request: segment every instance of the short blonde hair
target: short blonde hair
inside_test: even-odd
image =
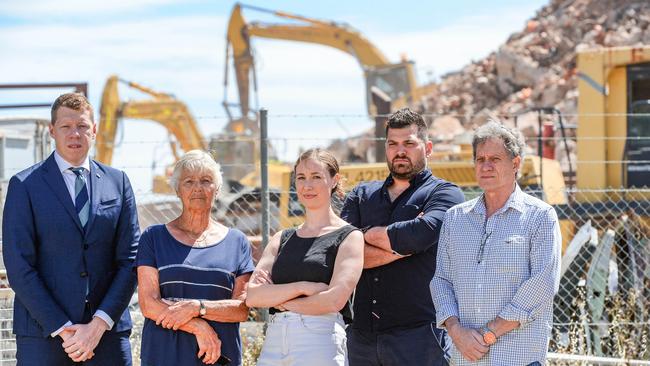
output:
[[[170,178],[170,184],[173,189],[178,192],[180,178],[182,173],[186,171],[195,172],[208,172],[213,176],[213,180],[217,187],[217,192],[221,189],[223,180],[220,166],[213,158],[211,154],[201,150],[191,150],[183,155],[176,163],[171,177]]]

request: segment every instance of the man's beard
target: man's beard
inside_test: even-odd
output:
[[[396,164],[391,161],[388,162],[388,167],[391,174],[395,179],[404,180],[409,180],[412,178],[424,169],[426,165],[426,161],[424,158],[416,160],[414,165],[410,158],[406,157],[399,157],[399,159],[408,159],[408,163],[402,162]],[[396,165],[400,165],[399,172]],[[398,159],[397,157],[392,160]]]

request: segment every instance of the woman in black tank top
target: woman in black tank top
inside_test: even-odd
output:
[[[344,325],[352,321],[352,315],[350,299],[362,271],[364,242],[362,233],[339,218],[331,207],[331,195],[340,192],[340,179],[337,160],[327,150],[311,149],[301,155],[294,167],[296,192],[305,209],[305,221],[300,227],[276,233],[264,251],[249,284],[246,303],[250,307],[269,307],[271,315],[263,348],[257,366],[278,365],[347,365],[346,339]]]

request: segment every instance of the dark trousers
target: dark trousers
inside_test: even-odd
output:
[[[426,325],[414,328],[381,333],[369,332],[348,327],[347,332],[347,338],[348,358],[350,366],[444,366],[448,364],[445,355],[445,338],[444,331],[435,328],[435,324],[426,324]]]
[[[16,350],[17,366],[72,366],[76,365],[93,366],[132,366],[131,349],[129,339],[131,330],[120,332],[105,332],[100,340],[99,344],[95,349],[93,358],[82,363],[76,363],[71,360],[65,351],[62,346],[63,340],[59,337],[46,337],[16,336]],[[88,308],[84,317],[88,322],[93,318]]]

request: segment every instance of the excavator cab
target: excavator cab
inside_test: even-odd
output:
[[[623,161],[626,161],[624,186],[627,188],[636,188],[647,187],[650,183],[650,62],[641,64],[631,65],[627,67],[628,110],[627,119],[627,142],[624,150],[625,154]]]
[[[368,108],[371,111],[370,104],[372,99],[371,90],[373,86],[378,88],[388,96],[393,101],[409,97],[412,93],[415,86],[413,80],[413,71],[414,63],[411,61],[405,61],[401,63],[370,67],[365,67]]]

